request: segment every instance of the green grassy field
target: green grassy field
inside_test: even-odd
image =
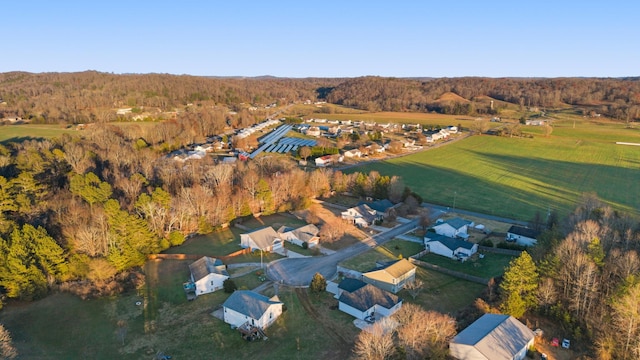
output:
[[[636,129],[627,129],[621,124],[581,121],[573,129],[573,122],[557,122],[550,138],[539,135],[532,138],[514,138],[491,136],[476,136],[442,147],[391,160],[350,169],[349,172],[375,170],[384,175],[400,175],[408,185],[428,202],[517,219],[530,220],[537,210],[545,214],[550,209],[565,215],[571,211],[582,194],[589,192],[596,193],[601,199],[615,208],[638,215],[640,206],[640,185],[639,179],[640,147],[616,145],[615,141],[640,142],[640,131]],[[525,127],[525,131],[542,132],[539,128]]]
[[[457,261],[435,254],[427,254],[419,259],[428,263],[433,264],[448,269],[471,275],[485,278],[498,277],[504,274],[504,269],[514,257],[509,255],[505,255],[492,253],[485,253],[483,260],[476,257],[464,262]]]
[[[19,125],[10,125],[0,126],[0,143],[6,142],[27,140],[32,139],[34,140],[57,137],[65,133],[74,134],[78,134],[78,131],[72,128],[67,128],[62,125],[50,125],[28,124],[23,124]]]

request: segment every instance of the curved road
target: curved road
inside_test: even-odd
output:
[[[320,273],[327,279],[333,278],[337,271],[337,265],[344,260],[362,253],[374,247],[385,243],[397,236],[411,231],[417,227],[419,219],[414,219],[407,223],[399,225],[387,231],[375,235],[366,239],[359,243],[341,250],[331,255],[318,257],[300,258],[289,258],[277,260],[272,262],[267,265],[266,273],[268,278],[276,282],[292,286],[308,286],[316,272]]]

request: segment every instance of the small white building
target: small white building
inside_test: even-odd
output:
[[[188,266],[191,274],[191,280],[195,285],[196,290],[195,292],[196,296],[210,293],[223,288],[224,281],[230,277],[224,265],[221,260],[205,256],[197,260]]]
[[[476,253],[478,249],[478,245],[461,239],[456,239],[442,235],[431,233],[427,233],[424,239],[425,243],[425,248],[429,250],[432,253],[451,258],[460,258],[469,257]]]
[[[355,279],[344,279],[339,285],[341,292],[339,299],[339,310],[351,315],[359,319],[364,320],[370,317],[378,318],[390,316],[402,307],[402,299],[389,292]]]
[[[509,229],[506,236],[506,241],[511,242],[515,242],[519,245],[524,246],[534,246],[537,242],[537,238],[541,233],[533,229],[528,228],[514,225],[512,225]]]
[[[278,317],[282,314],[284,304],[280,301],[277,296],[270,298],[249,290],[236,290],[223,304],[223,321],[235,327],[239,327],[247,323],[263,330],[275,322]]]
[[[270,252],[280,249],[283,247],[282,239],[272,227],[265,227],[251,232],[240,235],[241,241],[241,247],[245,248],[249,248],[252,250],[260,250]]]
[[[324,155],[326,156],[319,157],[315,159],[315,165],[318,167],[326,167],[332,164],[333,162],[332,156],[330,155]]]
[[[362,156],[362,152],[360,150],[356,149],[351,149],[353,150],[348,150],[344,152],[344,157],[351,158],[358,157],[358,158]]]
[[[450,355],[454,358],[460,360],[521,360],[525,359],[527,351],[534,343],[535,334],[526,326],[512,316],[501,314],[485,314],[454,337],[449,343]]]
[[[468,238],[468,227],[474,225],[473,221],[465,220],[458,217],[450,219],[444,221],[438,220],[436,224],[432,228],[437,234],[455,238],[455,237]]]

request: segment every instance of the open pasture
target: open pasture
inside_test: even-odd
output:
[[[640,147],[616,145],[615,141],[640,142],[640,130],[626,128],[620,123],[582,121],[573,126],[573,121],[555,122],[552,135],[548,137],[539,134],[543,129],[523,126],[523,131],[535,133],[534,138],[514,138],[491,136],[476,136],[442,147],[382,162],[368,164],[348,171],[378,171],[384,175],[400,175],[408,185],[428,202],[521,220],[530,220],[537,210],[546,215],[548,210],[557,210],[561,216],[573,210],[583,193],[595,193],[605,202],[617,209],[639,215],[640,208]]]

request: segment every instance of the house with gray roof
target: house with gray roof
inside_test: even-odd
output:
[[[437,222],[432,228],[437,234],[447,236],[453,238],[459,237],[464,238],[468,238],[468,227],[474,225],[474,222],[457,217],[450,219],[442,221],[440,218]]]
[[[540,234],[540,232],[533,229],[528,228],[515,225],[512,225],[509,229],[506,236],[506,241],[510,241],[515,242],[519,245],[526,246],[534,246],[537,242],[537,238]]]
[[[390,316],[402,307],[402,299],[395,295],[370,284],[354,279],[344,279],[339,286],[342,292],[338,299],[339,303],[338,309],[359,319],[364,320],[373,318],[386,317]]]
[[[521,360],[525,358],[527,351],[534,343],[535,334],[521,322],[511,316],[502,314],[485,314],[454,337],[449,344],[450,354],[453,358],[460,360]]]
[[[343,220],[344,219],[351,222],[355,225],[361,227],[367,227],[372,224],[377,220],[381,220],[384,216],[375,210],[370,207],[366,204],[361,204],[354,207],[348,209],[340,214]]]
[[[304,243],[307,243],[308,247],[312,248],[318,245],[319,241],[319,230],[314,224],[308,224],[298,228],[291,228],[283,226],[278,229],[278,233],[282,238],[282,239],[291,243],[302,247]]]
[[[260,250],[270,252],[280,249],[283,247],[281,236],[271,227],[265,227],[260,229],[259,229],[240,235],[241,245],[244,248],[248,248],[252,250]]]
[[[224,264],[218,259],[204,256],[191,264],[189,266],[191,277],[191,281],[195,286],[195,292],[196,296],[210,293],[223,288],[224,281],[229,278],[229,275]]]
[[[247,290],[235,290],[223,304],[223,321],[235,327],[239,327],[245,324],[264,329],[271,325],[282,313],[284,304],[279,300],[277,296],[270,298],[255,292]]]
[[[430,232],[427,232],[424,239],[426,249],[433,253],[451,258],[465,258],[470,256],[477,252],[478,248],[478,245],[461,239],[457,239],[442,235]]]

